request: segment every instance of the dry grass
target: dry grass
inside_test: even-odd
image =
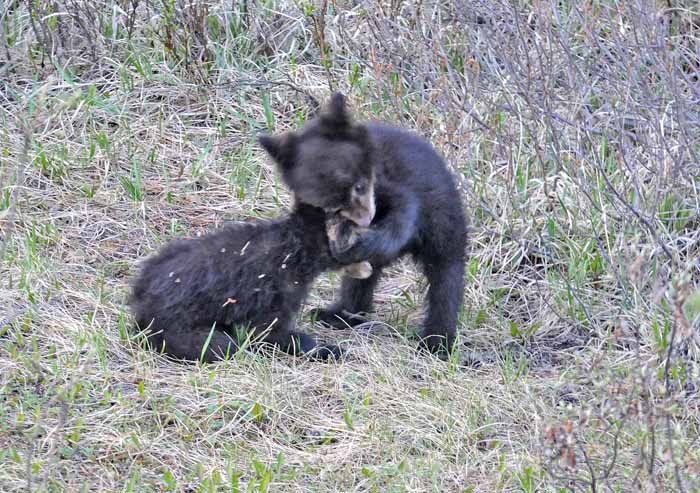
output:
[[[698,293],[700,90],[700,15],[694,2],[525,2],[518,10],[506,2],[325,2],[316,3],[71,0],[48,2],[0,1],[0,253],[0,491],[700,491]],[[285,130],[301,123],[332,89],[343,89],[363,117],[390,120],[427,136],[447,158],[462,182],[473,228],[459,352],[448,364],[415,352],[411,335],[420,321],[424,282],[408,260],[395,265],[379,289],[376,326],[354,331],[327,331],[301,318],[303,328],[352,348],[347,362],[325,365],[287,357],[240,353],[230,362],[208,366],[175,364],[135,346],[124,304],[128,281],[141,259],[171,237],[201,233],[229,219],[283,214],[290,198],[254,141],[257,130]],[[338,280],[332,273],[319,280],[308,304],[329,303]]]

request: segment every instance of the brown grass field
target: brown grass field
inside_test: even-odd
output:
[[[377,1],[0,0],[0,491],[371,492],[427,492],[700,491],[700,193],[700,12],[696,1],[669,0]],[[389,270],[377,292],[376,324],[338,332],[312,323],[306,309],[331,302],[340,277],[332,272],[317,280],[298,325],[325,341],[339,341],[350,352],[344,361],[328,364],[244,351],[219,365],[181,365],[139,347],[124,299],[141,260],[171,238],[201,234],[229,220],[284,215],[291,200],[254,137],[260,131],[278,132],[301,125],[333,90],[343,91],[360,118],[390,121],[427,137],[446,158],[458,178],[470,219],[470,247],[458,350],[447,363],[416,351],[415,332],[421,321],[425,281],[408,258]]]

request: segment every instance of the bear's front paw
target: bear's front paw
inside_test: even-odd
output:
[[[343,329],[350,327],[354,327],[362,324],[368,322],[367,318],[359,314],[353,314],[345,310],[326,309],[322,308],[317,308],[310,311],[310,315],[312,319],[332,328]]]
[[[309,359],[317,361],[335,361],[340,360],[344,356],[344,352],[339,346],[335,345],[318,345],[312,350],[305,354]]]
[[[357,264],[365,261],[369,261],[373,251],[374,239],[377,234],[370,230],[367,234],[351,247],[341,251],[331,252],[337,262],[343,265]]]

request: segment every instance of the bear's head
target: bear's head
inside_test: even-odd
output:
[[[338,213],[362,227],[368,227],[375,215],[374,176],[371,139],[366,126],[353,122],[346,107],[345,96],[336,92],[315,118],[298,131],[292,131],[277,135],[261,135],[258,140],[274,160],[283,180],[299,202],[321,208],[330,213]]]

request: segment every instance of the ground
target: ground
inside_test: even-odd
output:
[[[0,0],[0,427],[0,491],[700,491],[698,323],[698,154],[698,11],[693,2],[638,2],[632,7],[608,0],[571,3],[523,2],[518,11],[509,2],[281,2],[88,1],[26,2]],[[325,365],[287,356],[242,352],[221,365],[178,364],[139,348],[125,302],[129,282],[142,259],[172,237],[198,235],[228,220],[280,216],[290,207],[290,198],[254,138],[258,131],[282,131],[302,124],[334,89],[344,91],[361,118],[387,120],[423,134],[446,158],[458,179],[470,220],[470,247],[458,352],[447,363],[415,350],[426,282],[408,258],[391,269],[378,289],[375,325],[342,332],[322,328],[302,312],[298,324],[324,341],[338,341],[350,351],[346,361]],[[333,272],[318,279],[306,308],[330,303],[340,278]]]

